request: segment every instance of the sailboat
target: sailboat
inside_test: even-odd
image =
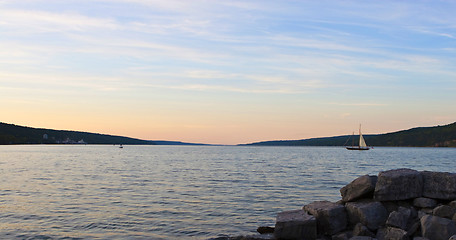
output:
[[[359,146],[347,146],[346,149],[349,150],[368,150],[371,148],[367,146],[365,141],[362,135],[361,130],[361,126],[360,124],[359,133]]]

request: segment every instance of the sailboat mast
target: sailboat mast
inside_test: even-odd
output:
[[[361,127],[361,123],[359,126],[359,146],[362,146],[362,138]]]

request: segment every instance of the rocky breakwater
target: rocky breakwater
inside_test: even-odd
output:
[[[456,240],[456,173],[420,171],[409,169],[398,169],[380,172],[377,176],[361,176],[339,190],[343,199],[337,202],[318,201],[305,205],[302,209],[278,213],[274,231],[274,239],[282,239],[312,240],[317,239],[346,240],[395,239],[402,240],[406,239],[415,240]]]

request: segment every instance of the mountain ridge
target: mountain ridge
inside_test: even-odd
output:
[[[208,145],[206,144],[179,142],[181,141],[145,140],[128,137],[80,131],[64,130],[58,130],[42,128],[35,128],[0,122],[0,145],[23,144],[117,144],[140,145]]]
[[[19,144],[119,144],[142,145],[210,145],[212,144],[188,143],[179,141],[145,140],[128,137],[104,134],[79,131],[46,129],[22,126],[0,122],[0,145]],[[368,145],[373,146],[423,147],[456,147],[456,122],[449,124],[440,126],[423,127],[419,127],[388,133],[363,135]],[[294,140],[281,140],[265,141],[243,144],[238,144],[234,146],[345,146],[351,135],[341,135],[343,136],[324,137]]]
[[[402,130],[394,132],[381,134],[374,134],[362,135],[369,146],[387,146],[410,147],[456,147],[456,122],[441,126],[421,127],[412,128],[407,130]],[[341,136],[325,137],[294,140],[282,140],[264,141],[245,144],[240,144],[237,146],[346,146],[347,140],[352,135],[343,135]],[[355,139],[360,139],[357,135]]]

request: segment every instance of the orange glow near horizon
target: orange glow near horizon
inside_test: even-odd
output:
[[[448,124],[456,121],[456,80],[456,35],[454,31],[456,1],[404,2],[390,1],[386,4],[364,1],[262,1],[252,0],[229,3],[225,1],[113,1],[81,0],[76,4],[59,1],[0,1],[0,121],[32,127],[93,132],[151,140],[165,140],[217,144],[236,144],[272,140],[301,139],[351,134],[361,122],[365,134],[384,133],[417,127]]]

